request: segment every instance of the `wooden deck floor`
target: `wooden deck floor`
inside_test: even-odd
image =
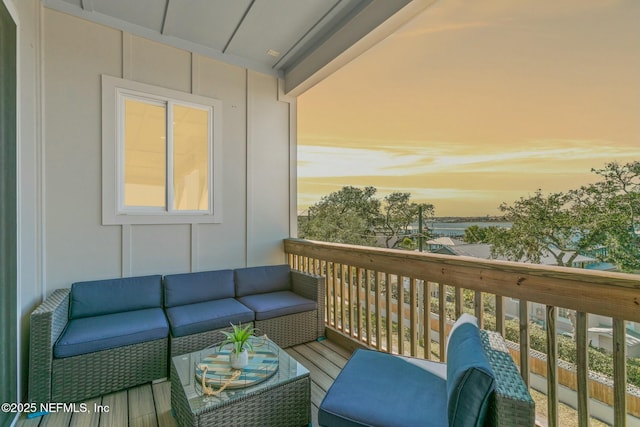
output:
[[[162,427],[177,427],[176,420],[171,416],[170,393],[170,382],[166,381],[153,384],[147,384],[124,391],[107,395],[85,402],[89,411],[83,413],[59,412],[31,419],[21,416],[16,427]],[[288,353],[302,364],[310,371],[312,382],[311,387],[312,421],[313,427],[317,426],[317,415],[318,407],[327,390],[350,356],[350,352],[327,340],[313,342],[285,349]],[[94,408],[100,409],[100,405],[104,408],[109,408],[108,412],[95,411]]]

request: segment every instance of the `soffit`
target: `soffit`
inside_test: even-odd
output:
[[[399,23],[406,22],[434,0],[367,0],[42,0],[45,6],[135,34],[261,72],[285,78],[301,64],[305,64],[295,75],[295,83],[288,87],[296,86],[373,31],[385,21],[409,4],[418,3]],[[309,60],[317,50],[322,52],[318,60]]]

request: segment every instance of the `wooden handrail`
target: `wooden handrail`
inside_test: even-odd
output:
[[[590,313],[619,318],[640,323],[640,276],[630,274],[541,265],[435,254],[294,239],[285,239],[284,248],[286,253],[358,267],[381,272],[441,283],[451,286],[474,290]]]

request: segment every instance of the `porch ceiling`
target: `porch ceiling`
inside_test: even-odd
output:
[[[435,0],[174,0],[41,0],[45,6],[135,34],[251,69],[284,78],[287,93],[297,87],[363,40],[368,38],[365,49],[381,39],[406,22]]]

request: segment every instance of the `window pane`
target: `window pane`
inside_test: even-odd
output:
[[[127,99],[125,103],[124,179],[124,205],[129,206],[166,207],[166,107],[137,100]]]
[[[209,210],[209,190],[208,186],[209,162],[209,115],[207,110],[178,105],[174,105],[173,112],[173,160],[174,164],[173,177],[174,195],[173,210]]]

